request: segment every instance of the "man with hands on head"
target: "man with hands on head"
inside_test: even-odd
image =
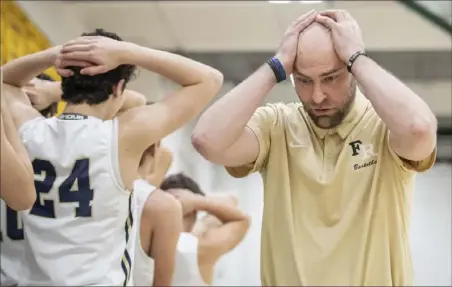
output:
[[[195,148],[208,160],[223,165],[232,176],[243,177],[259,170],[264,180],[264,204],[261,257],[261,278],[263,286],[338,285],[390,285],[404,286],[413,284],[413,277],[409,241],[410,202],[415,174],[430,169],[434,163],[436,155],[436,118],[425,102],[398,79],[386,71],[366,55],[360,29],[356,21],[345,11],[334,10],[320,12],[312,11],[298,18],[289,26],[274,57],[208,109],[200,118],[193,132],[192,141]],[[279,82],[283,81],[292,73],[294,78],[294,87],[301,103],[260,105],[266,94]]]

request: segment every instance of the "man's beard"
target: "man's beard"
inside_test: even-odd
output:
[[[349,96],[348,94],[347,99],[343,107],[337,110],[334,114],[330,115],[315,115],[311,107],[307,105],[303,104],[303,107],[314,123],[317,126],[323,129],[330,129],[335,127],[342,123],[344,119],[348,114],[350,112],[351,108],[356,96],[356,83],[353,79],[350,83]]]

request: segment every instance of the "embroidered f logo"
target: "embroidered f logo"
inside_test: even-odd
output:
[[[356,156],[360,154],[362,154],[362,159],[364,160],[370,157],[375,156],[376,156],[376,154],[373,149],[373,145],[371,144],[365,144],[364,146],[360,140],[355,140],[357,141],[350,142],[349,145],[351,146],[352,150],[352,156]]]
[[[361,144],[362,146],[362,142],[359,140],[355,140],[357,141],[350,142],[349,145],[351,146],[352,150],[352,156],[356,156],[359,155],[360,147]]]

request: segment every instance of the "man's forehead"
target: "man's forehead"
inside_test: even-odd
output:
[[[325,66],[311,69],[299,69],[295,67],[293,72],[295,77],[326,77],[340,72],[345,69],[345,65],[327,65],[329,66]]]

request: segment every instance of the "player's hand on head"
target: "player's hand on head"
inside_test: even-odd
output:
[[[301,32],[312,23],[315,21],[317,13],[315,10],[311,10],[311,11],[301,16],[292,22],[287,29],[282,39],[275,56],[277,58],[280,60],[285,70],[287,76],[292,74],[294,64],[297,52],[298,39]]]
[[[347,63],[353,54],[360,51],[364,52],[365,49],[360,28],[356,20],[345,10],[326,10],[326,11],[319,12],[315,20],[327,27],[331,32],[333,42],[336,52],[341,60],[345,63]]]
[[[177,189],[173,189],[175,190],[169,190],[168,192],[174,196],[175,198],[179,200],[183,210],[183,213],[186,214],[192,212],[196,210],[196,201],[199,199],[200,195],[195,194],[189,191]]]
[[[97,36],[82,36],[67,43],[62,47],[60,55],[57,61],[57,66],[59,73],[63,76],[70,75],[64,67],[73,66],[77,66],[82,67],[80,73],[86,75],[91,75],[91,76],[107,72],[122,64],[122,58],[125,42],[118,41],[107,37]]]

